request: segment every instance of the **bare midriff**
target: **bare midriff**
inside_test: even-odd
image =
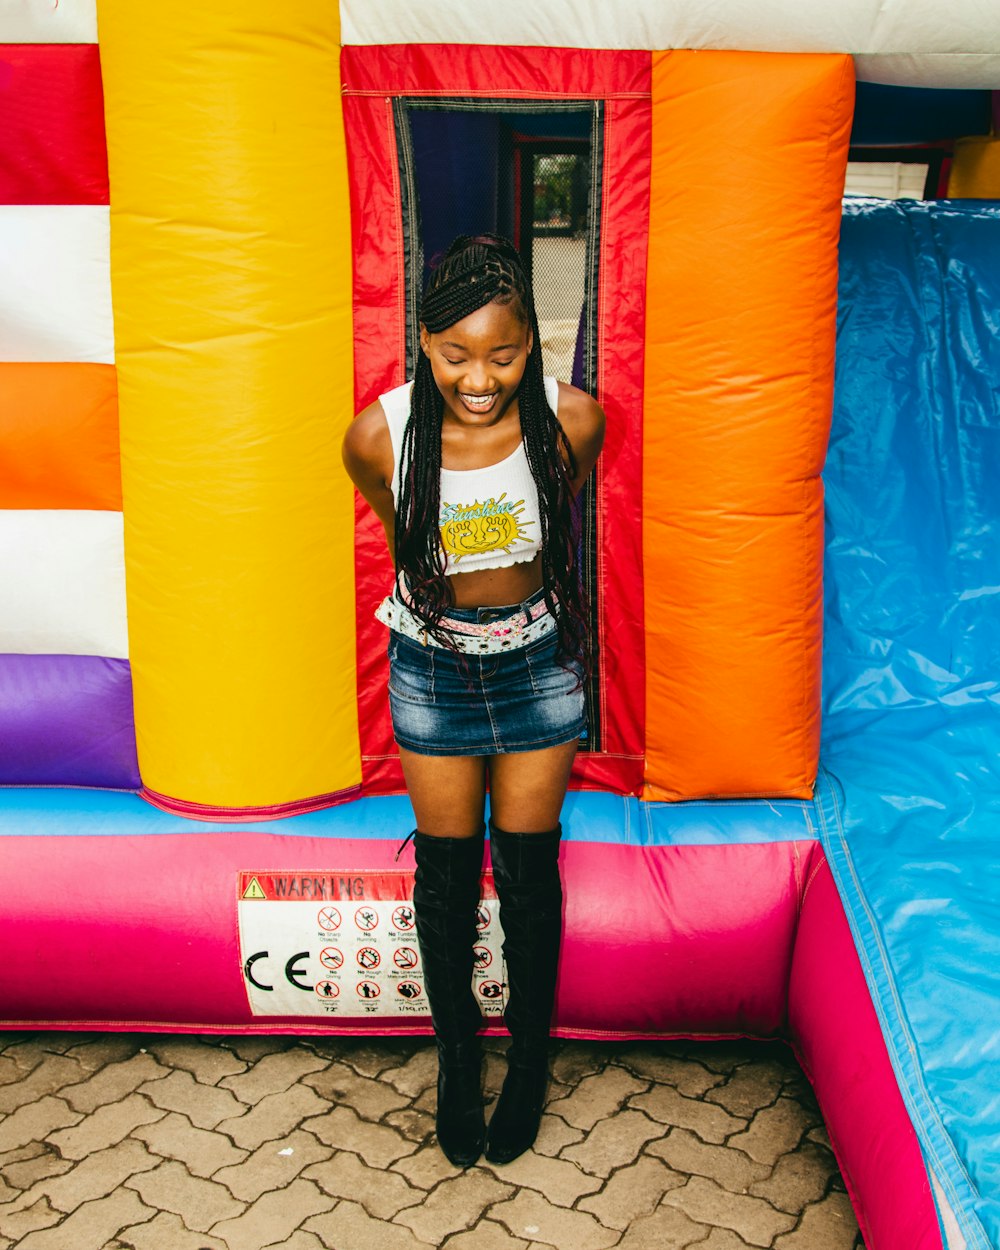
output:
[[[541,556],[537,556],[532,560],[504,567],[457,574],[448,577],[454,596],[454,606],[460,608],[503,606],[517,604],[526,600],[542,586]]]

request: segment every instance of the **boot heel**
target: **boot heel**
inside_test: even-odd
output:
[[[451,1163],[457,1167],[466,1168],[472,1166],[482,1154],[486,1137],[481,1078],[482,1066],[481,1053],[477,1047],[474,1055],[449,1055],[439,1051],[436,1130],[439,1146]]]
[[[547,1060],[543,1058],[539,1064],[530,1066],[512,1062],[508,1069],[497,1104],[491,1117],[486,1137],[485,1156],[488,1161],[499,1164],[509,1163],[532,1147],[537,1137],[549,1078]]]

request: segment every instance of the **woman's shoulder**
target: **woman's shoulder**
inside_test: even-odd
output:
[[[572,483],[574,493],[578,492],[597,459],[603,445],[605,430],[605,416],[601,408],[589,394],[567,383],[558,382],[559,403],[557,413],[559,423],[565,434],[572,452],[576,470]]]
[[[412,382],[408,381],[381,395],[358,414],[348,429],[344,447],[356,453],[368,455],[382,453],[391,455],[400,441],[410,413]]]
[[[559,421],[575,450],[578,439],[588,442],[595,437],[603,435],[605,424],[605,414],[592,396],[576,387],[561,381],[557,383],[559,400],[557,413]]]
[[[394,437],[401,434],[410,415],[413,381],[408,381],[380,395],[377,403],[380,407]]]
[[[391,469],[393,454],[389,425],[381,400],[377,399],[358,414],[348,427],[343,442],[344,459],[349,468],[362,465],[381,466],[387,463]]]

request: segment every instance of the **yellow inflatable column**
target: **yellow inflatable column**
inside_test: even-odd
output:
[[[353,563],[353,493],[340,465],[339,444],[353,407],[349,205],[340,96],[338,5],[173,0],[168,5],[99,0],[99,36],[104,77],[111,184],[112,282],[120,395],[129,625],[140,767],[148,791],[188,810],[294,807],[352,789],[360,780],[356,701]]]

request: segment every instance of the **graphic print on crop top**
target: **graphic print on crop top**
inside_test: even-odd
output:
[[[440,473],[439,535],[446,559],[446,573],[482,571],[500,568],[535,559],[541,548],[541,519],[537,489],[527,458],[523,439],[511,454],[495,464],[467,470],[451,470],[442,466]],[[393,452],[392,492],[395,505],[399,508],[402,450],[406,426],[411,414],[412,383],[404,383],[379,397],[387,421]],[[554,377],[544,377],[546,398],[553,413],[558,410],[559,384]]]
[[[499,552],[517,557],[519,550],[534,543],[535,535],[529,531],[538,524],[535,520],[523,520],[526,499],[510,500],[505,491],[497,498],[491,497],[483,501],[455,502],[441,498],[440,527],[442,546],[458,566],[463,556]]]

